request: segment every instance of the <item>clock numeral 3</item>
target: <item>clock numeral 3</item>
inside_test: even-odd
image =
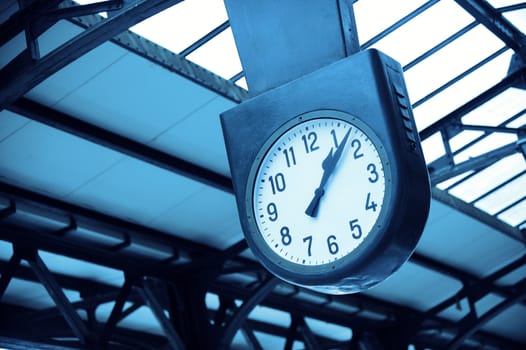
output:
[[[270,175],[269,180],[271,184],[272,192],[274,194],[276,194],[276,192],[280,192],[284,191],[286,187],[285,178],[283,174],[278,172],[275,176],[271,176]]]
[[[374,163],[371,163],[367,165],[367,169],[370,173],[372,175],[368,177],[369,182],[374,183],[378,181],[379,176]]]
[[[283,226],[280,231],[282,244],[286,246],[290,245],[291,241],[292,241],[292,237],[291,237],[289,228],[287,226]]]
[[[336,237],[334,235],[330,235],[327,239],[327,243],[329,251],[333,255],[338,253],[339,249],[338,245],[336,241]]]
[[[309,135],[303,135],[302,138],[305,148],[306,153],[311,153],[309,152],[315,151],[319,149],[319,145],[316,145],[317,139],[317,135],[315,132],[311,132],[307,134]]]
[[[360,239],[362,236],[362,231],[361,227],[358,223],[358,219],[354,219],[349,222],[350,228],[352,235],[352,237],[356,239]]]

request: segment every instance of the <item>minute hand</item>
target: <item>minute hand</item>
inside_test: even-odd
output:
[[[321,197],[325,194],[325,187],[328,180],[332,174],[342,154],[349,136],[351,130],[350,127],[334,153],[332,148],[322,163],[322,169],[324,170],[321,181],[318,187],[315,191],[312,199],[305,212],[309,216],[314,217],[317,215],[317,211]]]

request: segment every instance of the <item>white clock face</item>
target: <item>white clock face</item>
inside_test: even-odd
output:
[[[252,201],[255,222],[266,245],[282,258],[294,264],[309,266],[316,266],[333,263],[353,252],[379,223],[378,219],[382,211],[386,189],[386,182],[390,181],[385,171],[388,162],[379,155],[385,153],[375,135],[359,121],[349,116],[350,122],[342,120],[327,112],[327,116],[318,114],[314,119],[305,119],[288,130],[278,137],[264,156],[255,177]]]

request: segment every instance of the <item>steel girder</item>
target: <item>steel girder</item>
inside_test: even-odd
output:
[[[502,269],[483,279],[417,254],[410,258],[412,262],[459,280],[465,286],[454,295],[425,313],[361,294],[336,297],[316,296],[317,302],[302,297],[317,294],[281,283],[276,289],[276,280],[266,280],[267,273],[255,262],[238,257],[247,246],[241,242],[222,252],[179,239],[133,224],[7,185],[1,185],[0,192],[11,201],[0,222],[0,238],[13,243],[14,251],[11,261],[1,264],[0,286],[7,286],[12,278],[29,279],[49,284],[54,295],[61,295],[58,287],[80,291],[84,298],[72,307],[94,308],[109,300],[117,301],[107,322],[90,329],[88,320],[81,321],[87,326],[79,326],[78,321],[66,321],[71,333],[78,338],[77,345],[97,346],[123,331],[114,325],[134,310],[123,310],[124,301],[132,301],[135,309],[147,304],[159,320],[167,337],[163,339],[174,347],[205,348],[211,343],[203,344],[204,339],[213,339],[214,347],[221,343],[225,348],[239,329],[254,344],[253,331],[265,331],[287,335],[288,339],[300,340],[307,344],[327,344],[328,340],[314,335],[304,323],[305,316],[351,328],[355,336],[353,342],[385,345],[398,342],[401,347],[409,345],[445,347],[451,340],[447,335],[456,336],[456,344],[460,346],[465,339],[479,344],[492,344],[493,348],[517,349],[523,345],[480,331],[480,325],[515,303],[520,303],[524,297],[521,282],[515,286],[503,287],[494,283],[502,276],[526,264],[526,257],[521,258]],[[91,222],[91,228],[109,234],[121,225],[120,231],[129,233],[129,243],[137,240],[151,247],[170,246],[181,256],[189,257],[190,261],[183,264],[176,258],[159,260],[79,241],[72,232],[60,235],[28,226],[14,219],[17,211],[28,212],[38,215],[51,215],[55,220],[63,215],[74,219],[79,227]],[[46,277],[32,278],[29,269],[19,265],[22,258],[37,261],[40,249],[124,271],[126,278],[123,286],[119,288],[49,272],[43,263],[29,267]],[[507,303],[487,314],[473,317],[473,310],[468,313],[469,317],[457,323],[445,320],[436,315],[465,297],[473,303],[491,293],[502,296]],[[258,304],[289,313],[293,321],[287,329],[258,323],[248,318],[250,311]],[[63,298],[57,297],[55,315],[74,319],[71,307],[65,306]],[[205,293],[214,293],[221,299],[219,310],[209,310],[204,302]],[[365,316],[366,311],[383,316],[383,320],[374,320]],[[245,276],[250,282],[233,281],[230,276]],[[245,301],[239,309],[233,302],[235,299]],[[169,310],[170,318],[165,318],[160,310]],[[203,329],[207,329],[211,337],[203,339]],[[423,336],[428,330],[435,330],[433,336]],[[46,329],[52,337],[53,327]],[[352,306],[355,311],[342,311]],[[10,329],[4,336],[13,336]],[[90,299],[95,294],[98,302]],[[203,326],[216,323],[216,327]],[[64,226],[69,227],[70,223],[65,221]],[[138,288],[144,288],[139,292],[133,292]],[[45,337],[34,340],[46,341]],[[211,255],[215,258],[202,258]]]
[[[118,2],[123,6],[116,6],[111,16],[81,33],[72,39],[64,43],[54,50],[42,57],[38,54],[37,45],[35,41],[38,35],[34,35],[30,38],[31,44],[0,71],[0,110],[8,106],[51,75],[91,50],[126,30],[135,24],[181,1],[182,0],[122,0]],[[15,23],[6,23],[6,29],[11,33],[17,32],[21,27]],[[50,28],[51,24],[45,24],[44,29]],[[73,11],[69,11],[73,16],[78,14]],[[61,15],[51,19],[57,21]],[[28,32],[31,28],[23,28]],[[69,12],[62,10],[63,14]]]
[[[495,9],[486,0],[456,0],[456,2],[492,32],[521,57],[523,62],[526,62],[526,36],[505,18],[502,13]]]

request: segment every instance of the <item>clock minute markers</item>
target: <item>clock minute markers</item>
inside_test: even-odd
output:
[[[319,185],[314,192],[314,196],[306,209],[305,214],[312,217],[316,217],[319,205],[321,198],[325,193],[325,189],[326,185],[336,166],[342,154],[349,136],[351,129],[350,127],[334,153],[333,152],[334,147],[332,147],[328,154],[322,163],[323,174]]]

